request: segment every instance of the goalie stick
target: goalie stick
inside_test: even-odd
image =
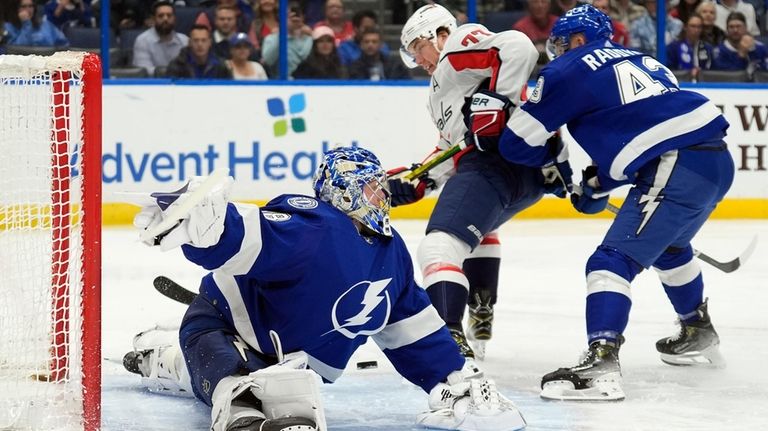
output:
[[[191,304],[198,294],[187,289],[165,276],[157,276],[153,281],[153,285],[157,291],[168,298],[186,305]]]
[[[737,257],[729,261],[722,262],[717,260],[697,249],[693,248],[693,255],[701,260],[726,273],[730,273],[740,268],[752,254],[757,244],[757,235],[755,235],[745,250]],[[620,208],[608,202],[607,209],[608,211],[614,214],[618,214]]]

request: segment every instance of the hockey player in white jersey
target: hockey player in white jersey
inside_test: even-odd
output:
[[[389,170],[393,206],[415,203],[428,191],[444,185],[428,224],[425,237],[419,246],[417,258],[423,275],[423,286],[466,357],[484,356],[485,344],[492,336],[493,307],[497,298],[500,246],[496,229],[519,212],[534,204],[547,192],[565,195],[564,186],[571,181],[545,177],[540,169],[510,164],[497,155],[475,151],[471,141],[469,146],[449,160],[415,181],[405,181],[402,177],[411,171],[405,167]],[[471,110],[482,116],[487,108],[481,100],[467,101],[478,90],[489,90],[506,96],[499,114],[506,116],[524,98],[526,84],[538,58],[538,52],[528,37],[518,31],[492,32],[480,24],[467,24],[457,27],[455,18],[442,6],[433,4],[419,8],[407,21],[401,32],[401,56],[408,67],[420,66],[431,75],[428,109],[439,134],[437,148],[424,162],[463,140],[467,131],[462,110]],[[464,309],[469,304],[469,323],[465,337],[462,324]],[[564,176],[569,177],[570,169],[563,164]]]
[[[375,155],[359,147],[334,148],[324,154],[313,180],[314,196],[280,195],[262,207],[235,205],[227,201],[228,180],[207,190],[210,181],[194,181],[176,193],[156,193],[157,204],[145,207],[135,219],[136,226],[150,233],[149,243],[165,250],[181,247],[187,259],[212,271],[201,282],[200,292],[186,311],[176,342],[152,346],[151,332],[138,335],[124,362],[128,370],[142,375],[150,387],[163,392],[190,393],[211,407],[212,431],[306,431],[327,429],[317,381],[332,382],[340,377],[354,351],[371,336],[400,374],[427,393],[430,410],[418,416],[419,425],[449,430],[508,431],[525,428],[525,422],[518,411],[474,365],[467,363],[423,290],[415,283],[411,258],[400,235],[389,225],[390,200],[386,175]]]
[[[619,400],[624,398],[619,355],[632,304],[631,281],[644,269],[651,267],[658,273],[662,286],[680,321],[680,333],[660,339],[655,346],[665,364],[693,366],[720,366],[719,337],[712,324],[703,294],[704,282],[690,242],[731,186],[735,166],[724,139],[729,125],[719,109],[703,95],[680,88],[674,75],[655,58],[610,42],[612,28],[610,18],[589,4],[569,10],[554,24],[548,46],[554,58],[541,72],[530,99],[511,115],[498,140],[496,151],[512,162],[538,167],[553,160],[543,143],[563,124],[594,162],[583,171],[581,182],[570,198],[577,211],[590,214],[605,210],[611,189],[624,185],[631,185],[624,203],[604,238],[586,263],[586,322],[588,350],[577,365],[550,372],[542,378],[542,398],[580,400]]]

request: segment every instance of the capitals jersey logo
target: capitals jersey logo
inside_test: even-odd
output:
[[[373,281],[362,281],[354,285],[340,296],[334,304],[331,316],[334,328],[331,332],[336,331],[348,338],[353,339],[360,335],[366,336],[378,333],[387,325],[391,310],[391,302],[389,294],[386,289],[392,279]]]

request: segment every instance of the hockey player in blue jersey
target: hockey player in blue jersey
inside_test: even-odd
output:
[[[184,316],[179,333],[180,344],[139,350],[126,354],[127,368],[144,376],[148,384],[161,391],[190,392],[211,408],[212,430],[302,431],[327,429],[315,377],[331,383],[341,375],[354,351],[371,336],[400,374],[429,394],[429,411],[419,416],[419,424],[442,429],[499,431],[523,429],[526,424],[519,412],[471,362],[466,362],[423,289],[415,283],[411,258],[402,239],[389,224],[390,199],[385,173],[375,155],[358,147],[335,148],[325,153],[313,180],[314,196],[281,195],[262,207],[234,205],[227,200],[227,183],[216,187],[202,197],[195,194],[200,182],[193,182],[180,194],[155,194],[159,204],[147,207],[135,218],[136,227],[153,229],[188,199],[202,198],[174,227],[150,241],[166,250],[180,246],[188,260],[212,271],[201,280],[200,292]]]
[[[549,135],[565,124],[578,144],[584,148],[594,164],[584,169],[580,185],[570,197],[576,210],[590,214],[605,210],[610,190],[625,184],[633,185],[607,234],[586,265],[587,286],[586,315],[589,349],[581,362],[573,367],[559,369],[543,377],[541,397],[555,399],[619,400],[624,398],[618,355],[631,306],[631,280],[645,268],[654,267],[679,318],[680,333],[658,341],[656,347],[664,362],[675,365],[720,365],[719,340],[708,314],[701,271],[693,255],[690,241],[728,190],[734,177],[734,164],[723,140],[728,124],[717,107],[701,94],[680,89],[673,74],[652,57],[610,42],[612,30],[610,18],[588,4],[571,10],[555,23],[548,46],[554,60],[543,69],[529,100],[512,114],[498,141],[483,148],[498,151],[511,162],[537,167],[552,162],[553,151],[545,144]]]

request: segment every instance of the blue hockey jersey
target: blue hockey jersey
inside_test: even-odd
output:
[[[282,195],[262,207],[228,205],[223,236],[215,246],[203,249],[185,245],[183,251],[187,259],[212,271],[202,281],[200,292],[221,313],[221,317],[256,351],[274,356],[275,351],[269,336],[269,330],[277,331],[285,353],[302,350],[308,354],[310,367],[328,381],[333,381],[340,376],[353,352],[371,335],[403,377],[429,391],[452,371],[462,368],[464,360],[425,292],[414,280],[412,260],[401,237],[393,230],[393,238],[361,236],[348,216],[330,205],[311,197],[299,195]],[[182,346],[191,332],[199,332],[200,328],[181,329]]]
[[[554,159],[545,144],[547,138],[562,125],[567,125],[569,132],[598,167],[598,178],[605,191],[631,182],[637,170],[651,160],[670,150],[689,146],[722,136],[729,125],[718,108],[705,97],[695,92],[680,90],[676,78],[668,69],[652,57],[608,41],[596,41],[589,44],[570,50],[550,63],[542,70],[529,100],[512,114],[499,143],[499,152],[509,161],[530,166],[541,166]]]

